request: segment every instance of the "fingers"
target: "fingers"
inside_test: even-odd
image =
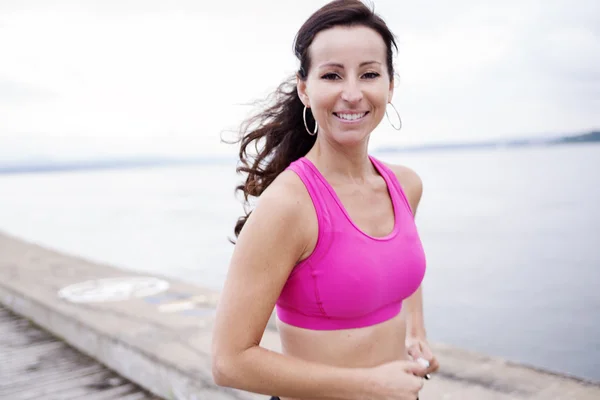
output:
[[[412,344],[407,350],[408,354],[414,359],[416,359],[423,356],[422,355],[421,349],[419,344]]]
[[[422,346],[421,351],[421,357],[422,357],[431,362],[431,361],[434,357],[432,352],[429,346]]]
[[[431,356],[431,358],[427,358],[423,357],[417,359],[416,361],[420,363],[422,366],[426,368],[428,373],[436,372],[439,368],[439,364],[437,360],[435,357]]]
[[[436,372],[439,368],[439,364],[431,351],[428,346],[423,346],[413,345],[408,351],[409,354],[414,360],[418,362],[426,368],[428,373]]]
[[[417,394],[423,389],[425,380],[421,377],[417,376],[413,376],[414,380],[408,387],[410,391],[415,393],[416,394]]]
[[[413,390],[415,390],[416,399],[418,400],[420,391],[423,389],[425,381],[426,380],[420,377],[419,378],[419,374],[414,374],[418,376],[413,377],[418,381],[415,381],[415,386]],[[421,367],[419,366],[419,368],[423,368]],[[417,372],[415,371],[413,370],[413,372]]]
[[[425,369],[428,369],[430,365],[430,362],[426,359],[422,357],[420,357],[415,360],[415,361]]]
[[[431,379],[430,378],[430,376],[428,372],[430,372],[430,365],[429,361],[421,357],[420,357],[415,361],[421,366],[422,366],[425,371],[425,374],[422,376],[427,380]]]
[[[427,367],[426,367],[418,362],[414,361],[411,361],[406,363],[405,371],[408,373],[415,375],[419,377],[424,377],[425,374],[426,376],[427,371]]]
[[[429,372],[434,372],[438,371],[438,370],[440,366],[437,360],[438,359],[432,358],[430,361]]]
[[[417,400],[419,399],[419,394],[423,388],[424,386],[424,379],[420,378],[419,379],[418,388],[416,392],[417,398]]]

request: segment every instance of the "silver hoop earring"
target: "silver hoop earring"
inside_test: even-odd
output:
[[[311,132],[308,127],[306,119],[306,114],[307,108],[305,105],[303,112],[303,119],[306,131],[312,136],[316,135],[318,130],[318,124],[316,120],[315,121],[315,127],[314,132]]]
[[[398,127],[394,126],[390,119],[387,110],[387,106],[385,114],[390,124],[394,129],[398,131],[401,130],[402,126],[402,121],[400,116],[397,110],[393,104],[391,103],[387,103],[392,106],[392,107],[396,113],[399,121],[399,123]]]

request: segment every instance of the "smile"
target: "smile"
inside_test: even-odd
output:
[[[350,122],[358,122],[364,119],[364,117],[370,112],[366,111],[368,112],[358,112],[360,113],[355,112],[351,113],[345,112],[338,113],[334,112],[333,114],[337,119],[347,123]]]

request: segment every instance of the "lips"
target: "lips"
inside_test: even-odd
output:
[[[345,122],[352,122],[361,120],[369,113],[368,111],[364,112],[358,112],[354,111],[350,112],[345,111],[341,112],[336,112],[332,113],[339,119]]]

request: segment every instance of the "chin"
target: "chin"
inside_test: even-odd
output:
[[[369,133],[361,130],[362,131],[355,131],[337,132],[333,135],[333,139],[338,143],[342,145],[351,147],[362,144],[367,141],[368,137],[369,137]]]

